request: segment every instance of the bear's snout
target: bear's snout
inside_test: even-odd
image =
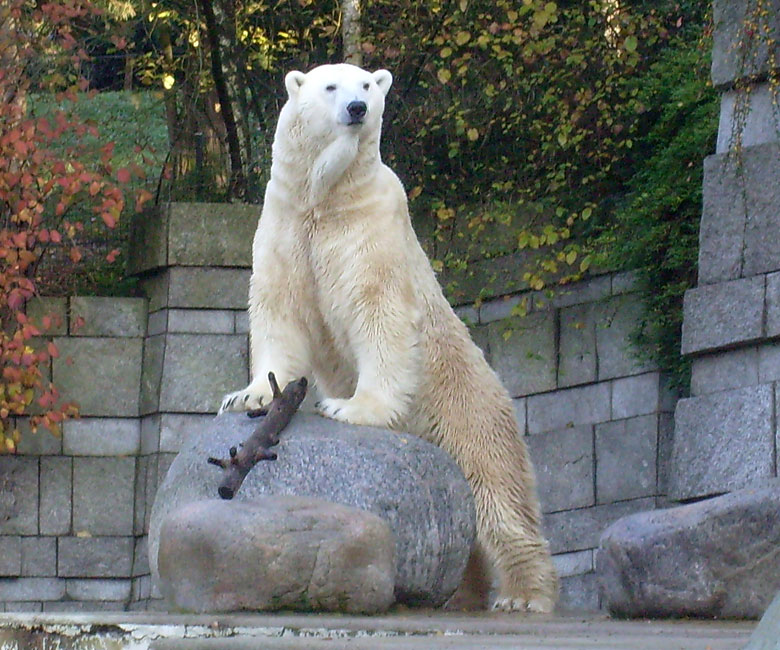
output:
[[[357,100],[354,100],[349,103],[346,108],[348,115],[349,113],[350,120],[349,124],[357,124],[362,123],[368,109],[366,102]]]

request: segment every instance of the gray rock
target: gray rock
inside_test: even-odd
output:
[[[777,550],[780,546],[780,526],[777,519],[780,506],[780,482],[776,480],[761,488],[747,488],[721,497],[668,509],[634,514],[617,521],[604,532],[600,540],[596,561],[605,606],[614,614],[633,617],[686,616],[757,618],[761,615],[780,586],[780,565],[777,561]]]
[[[251,502],[207,500],[190,503],[169,514],[161,527],[158,558],[161,593],[176,608],[197,612],[289,609],[375,613],[387,610],[394,600],[394,539],[388,524],[378,516],[363,510],[308,497],[270,496],[257,498]]]
[[[780,592],[778,592],[773,601],[762,617],[758,625],[752,634],[747,645],[744,650],[780,650]]]
[[[401,601],[435,606],[443,603],[458,586],[467,562],[475,532],[475,512],[470,488],[457,465],[444,451],[411,435],[393,433],[380,429],[348,425],[299,412],[284,431],[276,451],[279,460],[259,464],[249,473],[235,499],[246,503],[264,495],[297,495],[313,497],[370,511],[384,519],[395,535],[396,580],[395,595]],[[216,497],[222,471],[206,463],[207,456],[226,457],[228,448],[248,438],[256,425],[243,414],[224,414],[193,431],[158,489],[150,520],[149,549],[152,574],[157,576],[157,556],[161,524],[171,512],[188,503]]]

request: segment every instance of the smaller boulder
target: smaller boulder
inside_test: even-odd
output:
[[[774,481],[765,487],[742,489],[726,495],[663,510],[638,513],[619,519],[602,534],[596,558],[596,568],[602,591],[604,606],[615,615],[631,617],[680,617],[759,618],[780,588],[780,563],[777,558],[780,547],[780,482]]]
[[[780,650],[780,592],[778,592],[770,606],[764,614],[755,630],[753,632],[744,650]]]
[[[360,613],[376,613],[386,611],[394,600],[394,538],[388,525],[379,517],[366,511],[313,498],[292,496],[257,497],[249,502],[212,500],[190,502],[169,514],[161,528],[158,555],[161,593],[172,606],[189,612],[263,611],[282,609]]]

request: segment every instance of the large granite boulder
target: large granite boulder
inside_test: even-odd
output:
[[[459,468],[446,452],[416,437],[375,428],[349,425],[298,412],[281,436],[281,443],[273,450],[279,455],[276,461],[258,463],[247,476],[235,499],[243,503],[269,495],[289,495],[308,496],[369,511],[386,520],[395,537],[395,596],[398,601],[414,605],[439,606],[455,591],[463,575],[475,534],[475,512],[470,488]],[[192,431],[157,492],[150,520],[149,556],[153,579],[158,580],[158,550],[161,526],[172,513],[188,503],[216,498],[222,470],[206,463],[208,457],[226,457],[228,449],[249,437],[256,423],[243,414],[226,413],[207,424],[202,431]]]
[[[596,559],[596,568],[606,609],[615,615],[634,617],[682,616],[759,618],[780,588],[780,481],[774,480],[761,487],[743,489],[720,497],[668,509],[634,514],[618,520],[602,534]]]
[[[394,602],[394,539],[387,522],[367,511],[307,497],[269,496],[259,497],[250,502],[210,500],[192,502],[170,513],[162,525],[159,539],[158,564],[161,594],[177,609],[199,613],[220,611],[294,609],[359,613],[384,612]]]

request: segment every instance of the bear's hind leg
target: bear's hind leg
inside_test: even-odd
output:
[[[497,592],[492,608],[508,611],[526,611],[547,614],[553,610],[557,597],[558,581],[547,543],[541,535],[538,523],[538,515],[528,503],[518,503],[517,498],[502,493],[508,486],[496,490],[477,487],[474,491],[477,510],[477,529],[478,540],[492,561],[498,579]]]

